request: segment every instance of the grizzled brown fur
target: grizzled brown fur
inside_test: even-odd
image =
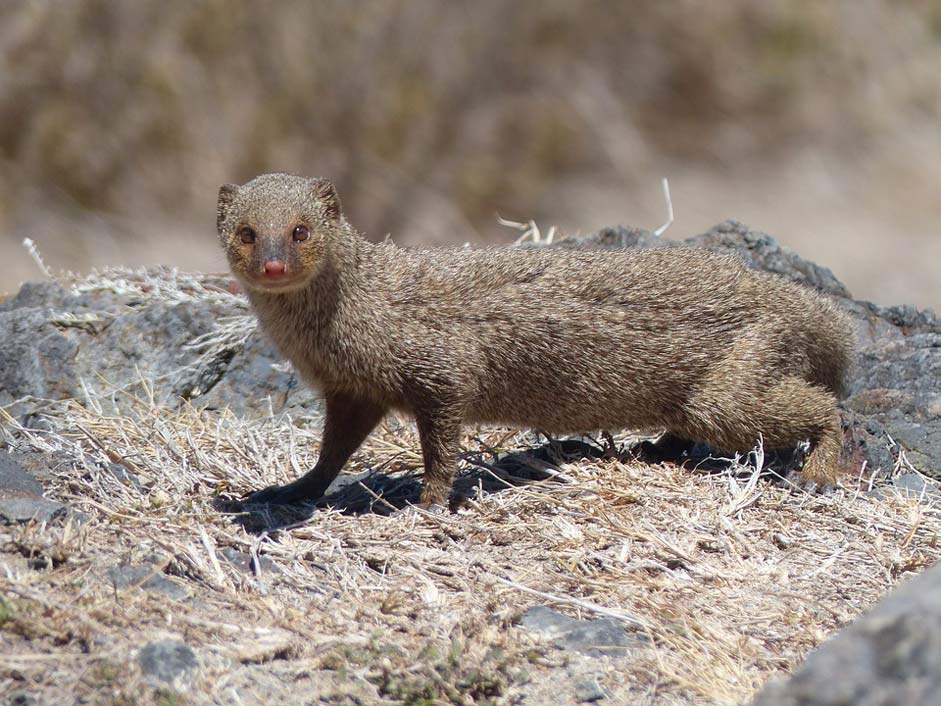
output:
[[[320,389],[325,397],[326,419],[321,453],[315,468],[293,483],[256,492],[253,501],[283,503],[317,499],[337,475],[345,462],[390,409],[405,410],[416,418],[425,467],[424,504],[444,504],[449,497],[462,423],[491,422],[565,432],[628,428],[659,429],[721,449],[748,451],[761,435],[767,448],[784,448],[808,440],[812,446],[801,474],[806,482],[833,484],[842,439],[836,402],[852,350],[852,332],[846,319],[825,297],[770,274],[749,270],[735,257],[691,249],[584,252],[539,249],[411,250],[367,242],[344,219],[333,185],[323,180],[269,173],[242,186],[224,185],[219,196],[218,231],[233,271],[244,285],[263,328],[308,383]]]

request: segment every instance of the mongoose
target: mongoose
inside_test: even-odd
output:
[[[241,282],[263,328],[308,384],[322,391],[327,415],[319,459],[313,469],[289,485],[267,487],[249,497],[249,502],[283,504],[315,500],[323,494],[348,459],[390,409],[404,410],[416,419],[424,465],[423,505],[445,505],[449,499],[463,422],[501,423],[559,433],[611,429],[664,429],[675,437],[705,442],[715,449],[749,451],[760,437],[769,449],[811,443],[801,474],[804,483],[833,485],[842,441],[837,403],[852,350],[852,333],[847,318],[824,296],[771,274],[750,270],[736,257],[690,248],[597,252],[513,248],[418,250],[368,242],[345,219],[336,190],[328,180],[267,173],[241,186],[226,184],[220,188],[217,226],[234,275]]]

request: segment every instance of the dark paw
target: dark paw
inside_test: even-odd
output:
[[[631,453],[639,460],[651,464],[669,462],[681,465],[692,458],[696,449],[694,442],[671,435],[666,433],[662,438],[654,442],[648,440],[642,441],[631,448]]]
[[[663,453],[663,450],[654,442],[648,440],[644,440],[630,448],[630,452],[636,460],[653,465],[662,463],[668,459],[668,455]]]

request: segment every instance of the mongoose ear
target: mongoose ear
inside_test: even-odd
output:
[[[225,220],[227,216],[229,207],[231,206],[238,192],[238,186],[234,184],[225,184],[220,187],[217,208],[217,229],[221,232]]]
[[[314,179],[314,192],[321,206],[328,217],[332,220],[339,220],[342,212],[340,201],[333,183],[325,179]]]

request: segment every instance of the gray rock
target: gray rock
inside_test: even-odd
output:
[[[0,497],[33,496],[42,496],[43,488],[39,481],[23,467],[16,457],[10,454],[0,454]]]
[[[5,706],[35,706],[39,703],[34,697],[27,692],[22,690],[10,693],[7,699],[4,703]]]
[[[17,421],[25,428],[36,431],[49,432],[54,430],[53,421],[47,416],[37,411],[31,411],[22,415]]]
[[[890,482],[874,487],[866,493],[871,497],[884,499],[894,494],[916,499],[937,502],[941,497],[941,490],[938,483],[927,479],[921,473],[902,473],[891,478]]]
[[[101,464],[102,470],[123,485],[130,487],[139,492],[143,492],[143,488],[139,478],[124,466],[114,462]]]
[[[51,483],[55,479],[56,472],[72,466],[74,462],[67,454],[59,453],[46,453],[30,451],[25,451],[7,454],[9,458],[14,460],[17,464],[45,488],[47,483]]]
[[[164,640],[149,643],[142,648],[138,656],[138,661],[148,682],[157,688],[169,686],[176,691],[183,692],[188,690],[199,667],[199,663],[196,654],[189,646],[182,642],[174,640]]]
[[[577,681],[574,685],[575,696],[578,701],[584,703],[591,703],[599,701],[605,698],[607,694],[598,682],[597,677],[593,677]]]
[[[530,631],[552,640],[558,647],[591,656],[607,656],[620,657],[628,654],[628,648],[637,644],[640,640],[634,636],[629,636],[623,624],[614,619],[604,617],[586,621],[578,620],[560,613],[546,606],[535,606],[525,611],[520,620],[520,625]]]
[[[15,498],[0,498],[0,522],[7,524],[18,524],[33,521],[50,523],[56,521],[63,520],[68,514],[68,508],[65,504],[43,498],[13,497]]]
[[[884,434],[904,449],[908,460],[921,470],[937,477],[941,476],[941,334],[928,330],[934,326],[926,314],[924,328],[896,328],[892,334],[866,340],[862,337],[856,370],[850,384],[850,394],[845,403],[846,409],[878,422],[884,429]],[[866,321],[859,328],[872,328]]]
[[[941,703],[941,565],[937,565],[894,590],[871,611],[813,652],[790,679],[769,684],[753,702],[753,706],[934,706]]]
[[[901,449],[898,444],[881,423],[873,417],[848,410],[843,410],[844,440],[844,454],[848,466],[854,469],[860,469],[864,462],[869,472],[876,478],[889,476],[894,469]]]
[[[26,284],[14,298],[0,306],[0,404],[8,405],[24,398],[85,399],[85,386],[101,394],[115,388],[136,391],[142,379],[153,380],[158,404],[176,406],[186,399],[201,407],[228,407],[238,414],[261,416],[284,410],[317,412],[320,408],[318,397],[281,366],[283,360],[270,342],[255,332],[244,345],[236,344],[210,352],[186,345],[212,331],[220,318],[247,312],[246,304],[232,306],[212,301],[168,301],[158,298],[144,299],[102,290],[75,295],[56,283]],[[36,410],[26,401],[10,411],[27,422],[32,419]]]
[[[70,311],[85,309],[101,312],[111,311],[118,307],[127,306],[133,304],[133,295],[112,290],[93,291],[79,294],[65,287],[57,281],[26,282],[14,297],[0,304],[0,313],[29,308],[43,308]]]
[[[831,270],[804,259],[788,248],[779,244],[774,238],[763,232],[754,230],[733,218],[716,226],[706,233],[686,239],[683,244],[739,255],[750,267],[776,273],[794,281],[810,286],[822,292],[839,297],[848,298],[849,293],[845,286],[835,277]]]
[[[74,361],[78,351],[78,347],[73,337],[59,331],[49,320],[51,313],[37,308],[21,308],[8,313],[0,313],[0,404],[6,404],[23,397],[30,396],[57,399],[76,396]]]
[[[371,471],[364,471],[362,472],[341,474],[334,480],[324,493],[325,497],[343,495],[349,488],[357,486],[361,482],[366,481],[376,475]]]
[[[775,272],[787,278],[813,287],[823,292],[840,297],[849,297],[848,291],[829,269],[804,259],[793,251],[781,245],[771,236],[763,232],[754,230],[733,218],[716,226],[706,233],[688,238],[683,241],[675,241],[655,235],[649,231],[621,226],[605,228],[589,235],[561,240],[552,246],[569,249],[616,249],[690,246],[706,248],[713,251],[738,255],[749,267]]]
[[[15,456],[8,454],[0,454],[0,523],[9,524],[25,523],[33,520],[47,523],[63,519],[70,513],[67,505],[44,498],[42,485],[34,476],[27,471]]]
[[[138,588],[154,593],[162,595],[174,601],[179,601],[190,597],[191,593],[189,589],[177,581],[164,575],[163,571],[167,563],[166,558],[162,555],[154,555],[155,561],[144,564],[129,564],[110,567],[104,572],[107,580],[117,591],[124,591],[129,589]]]
[[[886,307],[882,307],[872,304],[868,304],[871,311],[884,320],[897,327],[906,335],[918,331],[925,331],[935,333],[941,333],[941,321],[932,310],[920,310],[911,305],[897,305]]]
[[[179,582],[164,575],[159,573],[153,575],[141,584],[140,587],[148,592],[158,594],[176,602],[184,600],[188,598],[192,595],[190,590]]]
[[[146,581],[156,575],[160,573],[160,568],[153,565],[118,565],[120,566],[109,567],[105,573],[108,580],[116,590],[125,590],[129,588],[140,586]]]
[[[247,574],[255,574],[255,568],[251,554],[230,547],[226,547],[217,553],[218,557],[240,572]],[[276,573],[281,572],[277,564],[267,557],[263,556],[258,556],[258,562],[262,572]]]
[[[919,497],[923,496],[936,498],[941,497],[941,489],[939,489],[938,484],[927,481],[921,474],[915,473],[905,473],[897,475],[893,479],[893,486],[897,491],[910,496]]]
[[[86,337],[82,340],[77,372],[87,384],[101,389],[100,379],[121,387],[136,387],[139,377],[160,381],[155,390],[159,404],[170,406],[178,404],[181,398],[188,398],[199,376],[199,369],[195,366],[200,357],[196,351],[186,348],[187,343],[213,330],[216,320],[226,314],[221,305],[205,302],[166,302],[157,300],[135,309],[129,309],[115,319],[108,328],[96,336]],[[87,353],[94,357],[94,373],[90,367],[91,359]]]
[[[315,412],[321,408],[319,397],[302,382],[271,343],[256,330],[247,340],[241,349],[233,350],[224,372],[211,388],[207,388],[194,402],[200,406],[215,409],[228,408],[237,413],[255,416],[264,416],[272,412],[276,414],[288,410],[307,410]]]

